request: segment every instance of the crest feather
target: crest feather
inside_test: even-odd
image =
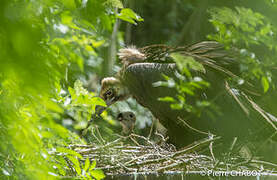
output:
[[[145,54],[141,53],[135,46],[128,46],[130,47],[120,49],[118,54],[119,58],[122,62],[125,65],[129,65],[135,63],[144,61],[146,58]]]

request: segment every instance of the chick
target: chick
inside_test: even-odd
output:
[[[133,132],[134,126],[135,126],[136,118],[135,114],[133,112],[127,111],[126,112],[122,112],[118,114],[117,119],[120,123],[122,127],[122,134],[127,135]]]

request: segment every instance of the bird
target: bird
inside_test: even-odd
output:
[[[183,147],[183,146],[198,140],[210,134],[222,135],[229,139],[237,136],[241,137],[258,136],[255,132],[261,132],[267,136],[265,129],[276,129],[276,125],[272,126],[265,123],[264,116],[270,119],[270,121],[276,120],[276,118],[263,110],[254,102],[251,99],[250,95],[259,93],[251,91],[247,92],[243,90],[243,86],[231,86],[230,78],[239,79],[239,63],[236,58],[236,51],[231,50],[227,51],[224,46],[215,41],[203,41],[192,45],[177,47],[173,47],[165,45],[152,45],[141,48],[137,48],[134,46],[120,49],[118,55],[123,65],[121,69],[115,76],[104,78],[101,83],[100,97],[104,99],[108,107],[117,102],[125,100],[132,97],[141,105],[150,110],[153,114],[167,130],[170,142],[178,147]],[[178,68],[171,55],[173,53],[178,53],[185,57],[191,57],[198,62],[203,65],[205,72],[191,70],[193,75],[197,76],[210,83],[210,86],[202,92],[188,99],[188,101],[194,102],[198,99],[211,101],[216,104],[219,111],[213,115],[204,111],[201,116],[197,116],[182,109],[180,110],[170,108],[170,103],[159,101],[159,97],[176,97],[177,91],[173,88],[161,86],[153,86],[154,83],[164,80],[165,75],[176,79],[176,73],[178,73]],[[251,83],[246,82],[247,88],[245,89],[256,88]]]
[[[120,112],[117,117],[117,119],[120,123],[122,127],[122,134],[124,135],[128,135],[133,132],[133,130],[135,126],[136,121],[136,117],[134,113],[130,111],[126,111],[124,112]]]

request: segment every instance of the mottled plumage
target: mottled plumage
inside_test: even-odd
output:
[[[129,111],[125,111],[127,112],[122,112],[118,114],[117,119],[120,123],[122,127],[122,132],[125,136],[126,135],[130,134],[133,130],[135,125],[136,119],[136,117],[134,113]]]
[[[153,45],[138,49],[126,49],[120,50],[119,56],[123,62],[123,66],[120,72],[115,76],[113,80],[104,78],[102,82],[101,97],[110,105],[120,100],[123,100],[131,96],[135,98],[138,103],[149,109],[156,118],[167,128],[169,137],[171,142],[178,146],[185,145],[208,135],[202,134],[189,127],[202,131],[231,138],[235,136],[243,137],[256,135],[257,132],[261,132],[268,128],[263,135],[268,136],[273,128],[265,122],[263,115],[251,102],[251,100],[244,91],[242,87],[230,87],[227,80],[231,77],[238,77],[238,63],[234,57],[235,53],[233,51],[228,53],[224,49],[219,43],[211,41],[207,41],[184,47],[172,47],[164,45]],[[174,78],[177,70],[176,65],[169,54],[176,52],[182,55],[192,57],[204,66],[205,72],[192,72],[193,76],[198,76],[207,81],[211,84],[209,88],[193,97],[189,97],[187,101],[206,100],[210,101],[218,106],[220,113],[211,114],[205,110],[200,117],[197,116],[184,110],[174,110],[170,108],[170,103],[158,101],[158,98],[168,96],[176,97],[176,92],[174,88],[160,87],[153,86],[153,83],[164,80],[163,74]],[[115,93],[108,97],[104,94],[111,91]],[[181,118],[185,123],[180,121]]]

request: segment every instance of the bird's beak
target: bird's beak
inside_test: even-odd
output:
[[[123,119],[123,113],[119,113],[117,117],[118,122],[119,121],[122,121]]]
[[[115,97],[112,97],[112,98],[106,101],[106,105],[108,106],[112,105],[115,99]]]
[[[114,97],[110,99],[105,101],[107,106],[107,107],[102,106],[98,105],[95,107],[95,112],[99,117],[107,108],[108,107],[113,104],[115,99],[117,98]]]
[[[98,105],[96,105],[95,109],[95,113],[99,116],[105,111],[107,107],[102,106]]]

